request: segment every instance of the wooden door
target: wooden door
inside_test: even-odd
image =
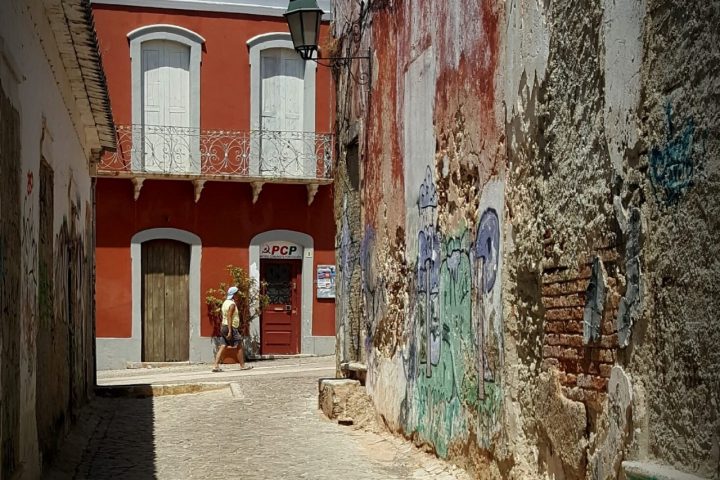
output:
[[[186,171],[189,167],[190,139],[188,134],[189,120],[189,50],[187,46],[169,41],[149,41],[142,44],[143,102],[144,166],[147,171],[169,172]]]
[[[261,174],[285,176],[303,176],[304,172],[304,144],[302,140],[304,92],[304,63],[295,51],[288,49],[267,49],[262,52],[261,61],[261,141]]]
[[[261,279],[266,285],[266,294],[270,297],[270,302],[263,312],[261,319],[261,350],[263,354],[300,354],[301,320],[300,312],[301,270],[301,260],[261,260]]]
[[[176,241],[163,239],[144,242],[142,246],[142,308],[143,342],[142,360],[151,362],[189,361],[189,299],[188,284],[190,249],[189,245]]]

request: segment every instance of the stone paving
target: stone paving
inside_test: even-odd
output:
[[[98,383],[108,385],[147,383],[155,385],[200,382],[227,382],[227,387],[200,393],[156,396],[151,398],[98,398],[87,408],[43,478],[58,479],[184,479],[204,478],[353,480],[358,479],[470,479],[465,472],[417,449],[408,442],[386,433],[378,434],[338,425],[324,417],[317,407],[317,379],[334,375],[334,358],[256,362],[254,370],[242,371],[227,365],[225,373],[211,374],[207,365],[107,372],[98,372]]]

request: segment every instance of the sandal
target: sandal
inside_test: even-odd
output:
[[[253,366],[251,365],[246,365],[241,368],[241,370],[248,370],[253,369]]]
[[[224,370],[220,369],[222,368],[216,367],[212,369],[212,372],[215,373],[221,372]]]

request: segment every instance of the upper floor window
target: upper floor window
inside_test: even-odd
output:
[[[200,72],[201,48],[204,39],[192,31],[174,25],[151,25],[129,32],[131,61],[133,145],[133,170],[161,173],[199,173],[201,169],[200,148]]]
[[[253,136],[250,171],[259,176],[286,177],[315,177],[318,163],[315,129],[315,81],[316,65],[311,62],[304,62],[295,51],[289,33],[270,33],[257,36],[248,41],[251,70],[251,125]]]

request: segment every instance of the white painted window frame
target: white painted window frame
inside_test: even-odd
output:
[[[294,51],[291,35],[285,32],[272,32],[254,36],[246,42],[249,51],[250,73],[250,112],[251,130],[258,133],[261,128],[260,118],[261,108],[261,57],[263,50],[274,48],[288,49]],[[316,74],[317,66],[315,62],[304,62],[303,107],[303,132],[315,132],[316,108]],[[250,173],[254,176],[259,176],[260,172],[259,152],[256,147],[260,144],[254,140],[251,144],[251,152]],[[304,165],[305,171],[312,171],[312,165]]]
[[[163,40],[175,42],[188,46],[190,50],[189,61],[189,127],[199,133],[200,125],[200,67],[202,59],[202,45],[206,42],[203,37],[189,29],[175,25],[167,24],[154,24],[137,28],[126,34],[130,44],[131,74],[132,117],[132,122],[134,126],[143,124],[142,93],[142,44],[147,41],[158,40]],[[133,149],[132,167],[135,171],[142,169],[142,149]],[[199,156],[199,135],[191,137],[191,154]],[[133,127],[133,145],[137,145],[141,140],[139,131]],[[200,173],[201,162],[197,162],[198,171],[188,173]]]

